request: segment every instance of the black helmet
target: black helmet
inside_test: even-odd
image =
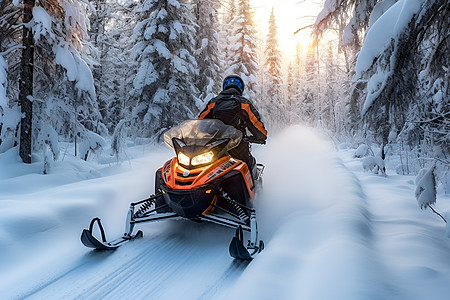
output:
[[[242,94],[244,90],[245,86],[244,82],[240,76],[236,75],[230,75],[225,78],[223,82],[223,90],[230,88],[234,88],[238,89],[241,93]]]

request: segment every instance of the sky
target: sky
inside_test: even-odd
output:
[[[299,29],[315,22],[315,18],[321,10],[323,1],[319,0],[279,0],[275,1],[267,0],[251,0],[252,4],[255,10],[255,21],[260,31],[262,31],[265,37],[267,34],[269,23],[269,19],[272,8],[273,8],[278,29],[278,38],[280,49],[284,56],[287,57],[295,55],[296,46],[299,42],[303,49],[308,48],[310,29],[306,29],[294,35],[294,32]]]

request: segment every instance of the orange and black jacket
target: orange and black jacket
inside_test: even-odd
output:
[[[250,132],[254,138],[261,142],[265,142],[267,138],[267,132],[258,112],[248,99],[244,98],[239,91],[233,88],[230,88],[223,91],[217,96],[210,100],[205,109],[200,114],[199,119],[212,118],[219,119],[226,124],[231,125],[243,132],[244,136],[246,136],[246,127]]]

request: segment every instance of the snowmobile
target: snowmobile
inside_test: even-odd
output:
[[[244,139],[249,142],[257,142],[248,137],[243,138],[242,132],[216,119],[197,119],[184,121],[178,126],[172,128],[164,133],[164,142],[175,151],[176,156],[166,162],[156,171],[155,182],[155,193],[146,199],[130,204],[126,219],[125,232],[123,236],[110,242],[107,241],[102,224],[98,217],[92,220],[88,229],[83,230],[81,237],[82,243],[88,247],[103,250],[114,250],[124,243],[143,236],[142,230],[132,234],[136,224],[171,219],[187,219],[198,222],[210,222],[232,228],[236,230],[229,247],[229,254],[236,259],[250,260],[264,249],[264,242],[259,239],[256,214],[254,204],[256,191],[261,184],[264,166],[257,163],[253,171],[249,169],[246,163],[229,155],[228,151],[236,146]],[[93,231],[96,223],[102,236],[101,241],[94,236]],[[244,246],[244,233],[250,236],[246,246]]]

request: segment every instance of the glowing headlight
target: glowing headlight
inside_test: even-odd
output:
[[[181,152],[179,152],[178,155],[178,162],[181,164],[185,165],[189,165],[190,163],[190,158],[188,156]]]
[[[195,156],[191,161],[192,165],[199,165],[209,163],[212,161],[214,155],[212,151],[209,151],[209,152],[199,155]]]

